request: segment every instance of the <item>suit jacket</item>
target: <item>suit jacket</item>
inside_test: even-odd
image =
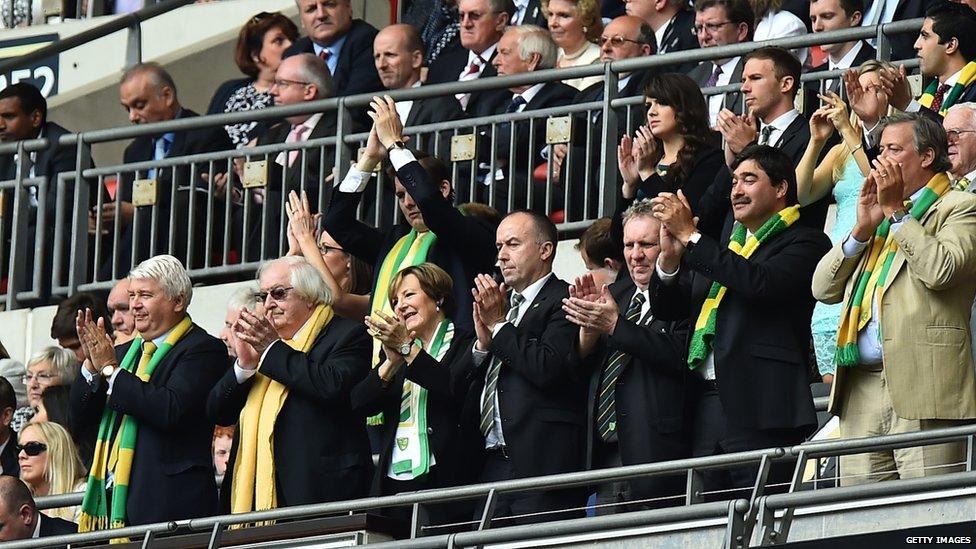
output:
[[[523,19],[519,24],[524,25],[535,25],[547,30],[548,30],[548,21],[542,9],[540,0],[529,0]]]
[[[120,371],[116,374],[111,395],[107,395],[108,384],[98,375],[90,386],[83,375],[78,375],[71,388],[70,398],[72,431],[91,429],[99,424],[106,407],[137,419],[139,428],[135,449],[127,502],[128,526],[215,515],[217,508],[217,488],[214,480],[211,448],[214,424],[205,418],[206,400],[211,388],[223,376],[230,364],[224,345],[195,324],[166,354],[158,364],[149,382],[143,382],[132,373]],[[120,362],[132,343],[116,346],[116,356]]]
[[[39,512],[40,520],[40,524],[39,537],[46,537],[75,534],[78,533],[78,524],[56,517],[49,516],[43,513]]]
[[[370,494],[376,496],[397,493],[399,483],[388,476],[397,430],[397,419],[400,415],[401,396],[405,378],[427,390],[427,408],[426,421],[429,447],[435,459],[432,477],[437,479],[437,487],[448,487],[474,482],[474,473],[467,459],[478,452],[477,431],[462,431],[460,421],[462,406],[467,394],[473,362],[471,354],[473,336],[456,330],[450,346],[442,360],[438,361],[422,349],[412,363],[403,366],[390,382],[385,384],[379,377],[379,368],[374,368],[352,391],[353,406],[369,416],[382,412],[386,420],[381,428],[381,447]]]
[[[810,346],[810,323],[814,300],[809,288],[817,262],[829,248],[831,242],[822,231],[794,225],[762,244],[748,261],[730,250],[727,245],[732,226],[729,222],[720,242],[705,235],[685,252],[681,262],[682,279],[664,285],[655,273],[650,286],[652,309],[662,319],[690,319],[695,322],[713,281],[723,284],[728,289],[717,311],[713,351],[718,392],[728,423],[750,429],[786,429],[812,431],[817,423],[807,375],[807,357]]]
[[[398,178],[420,209],[427,227],[438,237],[428,252],[427,260],[444,269],[454,281],[454,294],[457,306],[455,321],[458,328],[473,333],[471,290],[475,274],[493,272],[496,254],[495,243],[495,227],[481,217],[465,216],[439,194],[438,189],[418,162],[411,162],[396,171]],[[356,220],[356,212],[362,193],[346,193],[336,189],[332,197],[332,203],[324,217],[324,228],[342,247],[374,268],[374,289],[377,283],[382,262],[398,240],[409,232],[410,226],[400,224],[384,231]]]
[[[458,47],[443,51],[429,67],[426,84],[436,84],[459,81],[459,77],[468,65],[469,50],[462,47]],[[504,90],[491,90],[472,93],[465,110],[470,113],[479,108],[492,110],[499,101],[503,100]],[[486,64],[478,78],[487,78],[497,76],[497,71],[492,62],[497,52],[497,47],[491,56],[485,60]],[[487,105],[481,106],[484,101]]]
[[[709,79],[714,70],[715,65],[711,62],[703,62],[688,72],[688,76],[703,88],[706,87]],[[723,107],[737,114],[744,113],[743,102],[743,95],[738,91],[726,93],[723,102]],[[740,84],[742,81],[742,74],[744,63],[740,56],[739,62],[735,66],[728,84]],[[706,98],[706,106],[708,102],[708,98]]]
[[[883,334],[884,375],[893,408],[899,416],[908,419],[970,419],[976,417],[976,383],[970,337],[970,311],[976,289],[976,197],[968,193],[950,191],[931,206],[919,220],[909,218],[892,234],[897,246],[880,305],[880,329]],[[817,299],[827,303],[848,302],[862,253],[850,258],[844,258],[842,243],[837,243],[818,264],[813,281],[813,291]],[[843,416],[845,404],[851,396],[845,367],[837,367],[828,411]]]
[[[289,394],[275,420],[273,441],[275,458],[275,490],[279,507],[352,499],[366,496],[372,467],[364,415],[353,411],[349,393],[369,372],[371,343],[361,322],[335,316],[319,334],[308,353],[295,350],[281,342],[271,345],[260,365],[260,373],[287,386]],[[236,424],[255,380],[254,376],[239,384],[232,368],[218,382],[209,395],[207,411],[210,420],[221,425]],[[221,512],[230,512],[231,490],[239,439],[235,436],[220,497]]]
[[[877,55],[876,49],[862,39],[861,44],[861,48],[855,56],[850,68],[857,68],[863,63],[867,61],[876,59]],[[804,89],[813,93],[808,95],[807,100],[815,101],[806,108],[805,115],[809,118],[819,105],[819,100],[816,95],[820,90],[821,81],[809,81],[804,83]],[[842,85],[842,81],[838,78],[833,78],[829,90],[846,97],[844,92],[841,91]],[[825,59],[824,62],[811,68],[809,72],[825,71],[829,70],[829,61]]]
[[[378,31],[375,27],[360,19],[354,19],[350,28],[345,36],[346,40],[341,49],[335,71],[332,76],[336,91],[335,96],[346,96],[384,90],[373,63],[373,42]],[[298,39],[285,51],[282,57],[286,58],[299,53],[315,53],[312,40],[306,36]]]
[[[18,442],[18,435],[10,426],[6,427],[8,438],[2,453],[0,453],[0,465],[3,469],[2,474],[4,475],[18,477],[20,472],[17,446]]]
[[[595,447],[602,443],[597,430],[597,415],[603,371],[612,352],[620,349],[632,357],[623,367],[615,385],[616,426],[619,454],[624,465],[653,462],[686,457],[654,443],[654,438],[648,435],[648,430],[677,439],[680,447],[685,445],[689,382],[689,371],[685,361],[688,326],[686,321],[670,322],[653,318],[643,325],[627,320],[626,313],[637,287],[629,276],[612,283],[610,290],[620,311],[614,334],[600,337],[599,346],[590,356],[583,360],[590,375],[587,416],[587,460],[593,460]]]
[[[669,53],[699,48],[697,37],[692,31],[695,23],[695,11],[691,9],[681,9],[669,24],[661,41],[660,46],[655,53]],[[673,72],[686,73],[695,66],[695,62],[667,65],[659,70],[663,73]]]
[[[716,174],[724,174],[730,176],[724,160],[724,153],[718,149],[706,145],[695,152],[692,168],[683,181],[677,182],[675,177],[669,173],[663,177],[655,172],[647,179],[641,182],[637,192],[640,196],[652,198],[657,196],[661,192],[669,192],[676,193],[679,188],[687,198],[693,211],[697,210],[702,198],[713,184],[716,178]]]
[[[406,119],[403,123],[404,127],[411,127],[459,120],[465,117],[465,114],[456,98],[451,95],[435,97],[415,100]],[[450,159],[451,138],[454,131],[446,130],[440,132],[423,135],[422,143],[413,143],[414,147],[420,148],[446,162]],[[439,134],[440,141],[439,147],[435,147],[435,137]],[[394,193],[389,193],[391,197]]]
[[[472,372],[472,385],[465,407],[465,418],[477,431],[480,420],[481,397],[488,368],[494,357],[503,361],[497,382],[498,412],[502,419],[506,448],[511,460],[513,473],[516,478],[538,476],[580,470],[584,460],[585,377],[568,358],[576,339],[577,328],[564,317],[561,300],[568,295],[568,284],[552,275],[524,314],[517,327],[508,322],[498,330],[488,348],[489,354]],[[545,451],[540,451],[540,441],[545,441]]]

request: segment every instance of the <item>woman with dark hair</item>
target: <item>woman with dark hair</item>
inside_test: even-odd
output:
[[[639,128],[634,138],[624,135],[618,148],[618,165],[624,182],[622,190],[625,199],[624,209],[634,199],[655,197],[661,192],[676,192],[680,189],[687,198],[693,212],[708,187],[715,180],[717,172],[726,169],[722,152],[707,141],[710,136],[707,105],[699,87],[691,78],[683,74],[665,74],[652,77],[645,88],[646,124]]]
[[[211,100],[207,114],[229,113],[262,109],[275,105],[270,90],[283,53],[298,37],[298,29],[292,21],[278,12],[261,12],[249,19],[240,31],[235,51],[235,63],[248,78],[227,81],[218,88]],[[241,148],[276,122],[274,119],[257,122],[244,122],[225,126],[228,136],[237,148]]]
[[[44,422],[58,424],[68,431],[77,450],[79,457],[86,468],[90,466],[94,447],[94,436],[81,437],[71,428],[70,415],[70,385],[57,385],[46,388],[41,394],[36,413],[31,419],[27,425]]]

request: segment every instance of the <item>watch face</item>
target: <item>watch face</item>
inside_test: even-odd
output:
[[[101,373],[104,377],[108,377],[112,375],[114,373],[115,367],[116,366],[110,365],[106,365],[101,369]]]
[[[405,355],[409,354],[412,346],[409,342],[405,344],[401,345],[399,350],[401,355]]]

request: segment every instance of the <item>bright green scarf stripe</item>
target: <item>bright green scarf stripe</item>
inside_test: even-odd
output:
[[[939,114],[944,116],[950,107],[953,106],[960,96],[972,82],[976,81],[976,61],[971,61],[963,68],[957,81],[944,96],[943,101],[940,107]],[[940,84],[939,79],[934,79],[927,87],[919,99],[919,103],[926,108],[930,108]]]

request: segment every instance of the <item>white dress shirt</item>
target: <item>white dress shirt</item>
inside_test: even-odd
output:
[[[726,95],[725,93],[712,95],[708,98],[709,116],[710,126],[714,128],[717,124],[718,115],[724,106]],[[741,57],[735,57],[720,65],[721,72],[716,82],[716,86],[724,86],[730,84],[733,73]],[[714,62],[709,69],[714,73],[715,67]]]
[[[395,103],[395,108],[402,124],[405,126],[414,102],[413,100],[400,100]],[[410,89],[421,87],[421,83],[419,80],[410,87]]]
[[[801,114],[795,109],[791,109],[773,120],[768,124],[760,123],[760,131],[768,126],[772,126],[773,129],[769,136],[767,145],[777,147],[782,136],[785,131]]]

